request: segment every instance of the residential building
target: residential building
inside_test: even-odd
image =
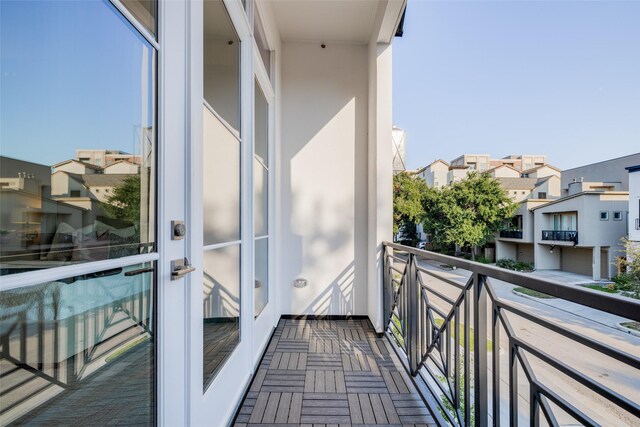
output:
[[[487,172],[490,176],[494,178],[520,178],[522,174],[518,170],[511,166],[506,164],[505,164],[491,168]]]
[[[5,229],[18,230],[22,218],[39,216],[40,224],[20,231],[20,242],[0,257],[0,339],[2,367],[0,422],[44,425],[111,424],[222,426],[231,423],[282,315],[359,316],[381,334],[386,327],[382,309],[382,242],[392,238],[392,42],[404,14],[405,0],[272,2],[268,1],[111,1],[99,2],[1,2],[2,85],[13,89],[3,93],[3,154],[21,162],[2,185],[3,241]],[[107,202],[106,193],[128,176],[139,176],[139,188],[104,212],[96,214],[99,205]],[[38,97],[24,96],[33,90],[32,70],[67,70],[47,74]],[[31,47],[5,63],[5,55],[20,48],[26,39]],[[103,141],[105,149],[79,150],[87,142]],[[76,152],[76,159],[61,162],[63,152]]]
[[[117,162],[125,160],[131,163],[138,164],[142,163],[142,156],[138,155],[130,154],[120,150],[94,149],[80,149],[76,151],[76,160],[86,163],[101,167],[105,167]]]
[[[588,191],[588,186],[608,183],[605,185],[618,191],[628,191],[629,187],[629,176],[624,168],[640,164],[640,153],[633,154],[596,163],[578,167],[562,171],[562,189],[563,195],[574,194],[581,191]],[[570,190],[570,186],[579,186],[580,190]]]
[[[520,173],[523,178],[542,178],[553,175],[561,178],[562,171],[559,169],[549,164],[545,164],[543,165],[537,166],[530,169],[524,170]]]
[[[393,126],[392,133],[392,141],[393,163],[393,173],[396,174],[407,170],[406,165],[406,131],[395,126]]]
[[[523,171],[529,169],[547,164],[547,155],[511,155],[498,159],[492,159],[490,155],[486,154],[464,154],[451,161],[451,165],[456,166],[469,166],[469,170],[476,170],[481,172],[503,165],[508,165],[519,171]]]
[[[640,164],[638,165],[630,166],[626,168],[629,175],[628,181],[629,185],[629,192],[628,221],[628,240],[635,242],[636,245],[640,245]]]
[[[440,188],[448,185],[448,181],[449,163],[441,159],[438,159],[427,166],[418,170],[416,174],[426,182],[429,187],[433,187]]]
[[[535,260],[536,269],[554,269],[588,275],[595,280],[612,278],[617,272],[617,258],[623,255],[624,249],[620,241],[627,233],[627,224],[626,219],[629,197],[628,192],[612,191],[587,191],[566,196],[543,205],[531,208],[534,212]]]
[[[534,246],[535,240],[533,208],[541,206],[552,200],[560,197],[560,178],[554,175],[541,178],[495,178],[514,201],[519,203],[518,209],[513,219],[508,223],[495,236],[495,251],[496,259],[510,259],[523,262],[534,263]]]

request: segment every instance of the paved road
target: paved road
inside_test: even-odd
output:
[[[605,386],[627,397],[636,402],[640,393],[640,373],[634,369],[517,316],[507,315],[517,336]],[[620,317],[558,299],[548,299],[526,298],[513,293],[514,285],[490,278],[490,283],[499,299],[504,299],[538,317],[561,324],[567,328],[635,356],[640,356],[640,338],[621,331],[615,325],[624,320]],[[534,357],[526,356],[539,380],[557,392],[602,425],[640,425],[639,420],[598,396],[587,388],[566,377]],[[508,423],[508,347],[506,333],[501,333],[500,347],[501,375],[504,384],[501,388],[502,424]],[[437,262],[419,261],[419,265],[439,275],[460,283],[466,283],[470,273],[465,271],[442,269]],[[521,371],[519,386],[520,404],[519,413],[524,424],[528,418],[529,388],[525,377]],[[455,298],[459,291],[453,287],[424,274],[423,279],[449,297]],[[535,272],[531,274],[560,281],[557,273]],[[559,415],[558,420],[562,425],[577,424],[571,417]],[[566,275],[566,282],[575,283],[585,278],[575,275]],[[442,300],[439,308],[448,308]]]

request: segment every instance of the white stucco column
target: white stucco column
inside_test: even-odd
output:
[[[596,245],[593,249],[592,260],[592,276],[593,280],[601,280],[601,247]]]

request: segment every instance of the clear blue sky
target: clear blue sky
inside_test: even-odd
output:
[[[640,151],[640,1],[439,1],[409,0],[402,38],[395,38],[393,56],[394,124],[407,131],[407,168],[422,167],[439,158],[449,161],[463,153],[486,153],[499,158],[511,154],[547,154],[549,162],[563,169],[579,166]]]
[[[151,93],[151,47],[107,1],[0,1],[0,153],[4,156],[49,165],[75,157],[75,150],[81,148],[115,149],[135,154],[140,153],[140,143],[136,135],[141,127],[151,125],[152,115],[143,118],[143,85],[147,85],[147,93]],[[142,78],[143,69],[149,74],[147,80]],[[146,111],[153,112],[149,105]]]

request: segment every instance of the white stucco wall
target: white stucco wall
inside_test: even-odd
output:
[[[283,313],[330,315],[367,314],[367,167],[368,61],[366,45],[328,44],[323,50],[319,43],[300,43],[282,44],[282,111],[280,156],[279,161],[281,178],[279,207],[282,225],[278,233],[281,240],[281,277],[279,297]],[[292,284],[295,278],[307,278],[308,284],[304,289],[293,288]],[[389,126],[388,148],[391,153],[391,130]]]

